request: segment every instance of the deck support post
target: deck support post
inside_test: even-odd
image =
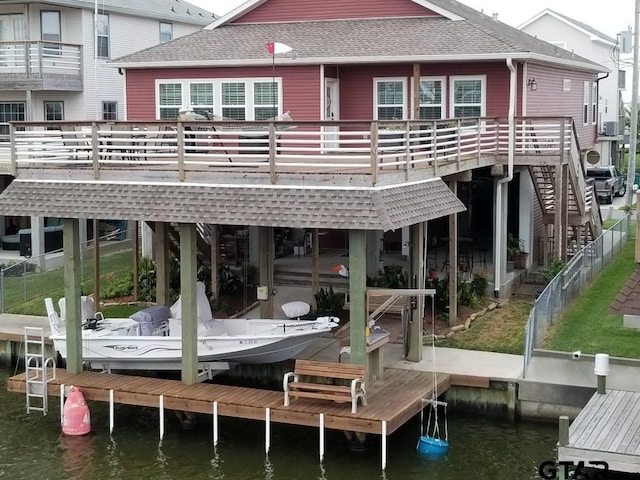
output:
[[[325,448],[325,424],[324,413],[321,413],[319,419],[319,458],[321,462],[324,460]]]
[[[319,292],[320,286],[319,263],[319,255],[320,251],[319,246],[319,229],[315,228],[312,231],[311,266],[312,270],[311,275],[311,280],[312,294],[315,296]]]
[[[170,302],[169,279],[169,268],[168,229],[166,223],[162,222],[155,222],[154,249],[156,264],[156,302],[160,305],[168,305]]]
[[[563,196],[564,191],[563,184],[563,169],[561,163],[555,167],[555,183],[554,187],[555,197],[555,203],[554,208],[555,214],[554,218],[553,245],[553,259],[558,260],[562,260],[564,257],[564,253],[562,249],[563,243],[562,234],[564,229],[562,224],[563,218],[562,213],[563,209],[562,205],[565,200]]]
[[[273,295],[274,287],[273,281],[274,277],[274,232],[273,227],[259,227],[260,263],[259,269],[260,285],[267,287],[268,299],[260,302],[260,318],[274,318],[275,308]]]
[[[219,294],[219,281],[218,274],[220,263],[220,230],[218,224],[211,224],[209,239],[210,243],[210,252],[211,274],[211,288],[213,296],[217,301]]]
[[[368,355],[366,347],[366,334],[365,330],[368,315],[366,309],[365,301],[366,279],[366,230],[349,230],[349,281],[350,303],[350,329],[351,363],[360,364],[364,365],[368,367]]]
[[[560,446],[567,446],[569,443],[569,417],[565,415],[559,416],[559,442],[558,442]]]
[[[99,223],[98,219],[92,219],[93,231],[93,260],[94,278],[93,299],[96,311],[100,311],[100,301],[101,297],[100,288],[100,246]],[[134,289],[136,289],[137,281],[137,277],[134,272]],[[135,251],[134,253],[134,259],[136,258]]]
[[[424,222],[410,226],[410,288],[425,288],[424,261],[423,252],[425,236],[424,233]],[[408,332],[402,333],[409,336],[409,347],[407,359],[414,362],[418,362],[422,360],[422,346],[423,342],[422,335],[424,315],[424,295],[411,296],[410,324]]]
[[[81,287],[81,266],[79,232],[79,219],[65,218],[63,222],[64,271],[64,292],[66,299],[66,331],[67,351],[66,368],[69,373],[76,374],[81,372],[82,366]]]
[[[182,340],[182,382],[190,385],[198,382],[197,326],[197,249],[196,238],[197,234],[195,224],[180,224],[180,264],[181,300]]]
[[[455,326],[457,322],[457,293],[458,257],[457,243],[458,231],[458,223],[457,214],[449,215],[449,288],[449,327]],[[450,181],[449,187],[453,194],[457,197],[457,181]]]
[[[65,384],[61,384],[60,387],[60,422],[61,426],[64,418],[64,411],[65,391]]]

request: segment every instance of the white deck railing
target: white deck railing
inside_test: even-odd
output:
[[[371,175],[374,183],[379,175],[390,172],[432,169],[435,177],[440,169],[457,165],[459,170],[468,169],[463,162],[479,162],[482,157],[507,156],[508,126],[506,120],[483,118],[457,120],[390,122],[180,122],[50,123],[18,122],[11,125],[10,144],[0,143],[0,162],[10,161],[10,169],[18,176],[21,169],[37,169],[61,167],[75,169],[92,169],[97,179],[101,171],[111,169],[153,170],[174,171],[181,180],[188,171],[213,171],[260,172],[273,176],[284,173],[327,174],[356,174]],[[571,143],[569,128],[561,128],[568,120],[564,118],[518,119],[516,131],[516,156],[560,156],[561,148],[568,154]]]
[[[82,46],[57,42],[31,41],[0,41],[0,79],[3,74],[19,74],[28,76],[59,75],[71,78],[82,78]]]

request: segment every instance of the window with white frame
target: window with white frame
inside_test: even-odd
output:
[[[16,121],[26,121],[25,110],[25,102],[2,102],[0,105],[0,141],[8,141],[9,129],[9,122]]]
[[[109,58],[110,54],[109,44],[110,32],[109,14],[99,14],[97,18],[97,53],[98,57],[103,58]]]
[[[173,27],[172,23],[160,22],[159,25],[159,39],[160,43],[165,43],[171,41],[173,38]]]
[[[407,118],[406,111],[406,79],[383,78],[374,80],[374,115],[376,120],[388,120],[403,119]]]
[[[44,117],[45,121],[60,121],[64,120],[64,106],[63,102],[59,101],[44,101]]]
[[[232,119],[239,120],[247,120],[246,113],[246,90],[244,82],[226,82],[222,82],[222,93],[221,102],[222,116]]]
[[[102,120],[113,121],[117,120],[117,102],[113,101],[102,101]]]
[[[191,107],[198,114],[205,115],[210,112],[215,115],[237,120],[263,120],[277,116],[281,110],[281,78],[276,78],[274,87],[272,78],[232,79],[162,80],[157,82],[157,119],[176,119],[181,108]]]
[[[445,114],[445,84],[443,78],[436,78],[422,77],[420,81],[420,87],[419,106],[420,110],[419,117],[421,119],[435,120],[444,118]]]
[[[254,82],[254,99],[253,103],[254,107],[254,120],[265,120],[278,116],[278,84],[271,81],[269,82]]]
[[[584,80],[583,85],[583,124],[586,125],[589,123],[589,112],[590,104],[589,100],[590,90],[589,82]]]
[[[183,105],[182,96],[182,83],[160,83],[158,86],[158,119],[177,119],[179,114],[180,107]]]
[[[481,117],[485,116],[486,106],[486,76],[452,76],[450,79],[451,102],[450,115],[455,118],[466,117]]]
[[[597,82],[592,82],[591,86],[592,88],[591,96],[592,124],[597,124],[598,96],[598,87]]]
[[[46,41],[61,42],[61,36],[60,11],[42,11],[41,13],[41,39]]]
[[[214,99],[213,84],[205,82],[203,83],[192,83],[189,85],[190,91],[190,105],[194,112],[207,117],[207,113],[214,113]]]

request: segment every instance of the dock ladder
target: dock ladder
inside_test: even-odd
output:
[[[33,411],[41,411],[45,416],[48,411],[48,399],[47,384],[56,378],[56,364],[53,358],[45,358],[45,351],[44,332],[43,328],[26,326],[24,335],[25,353],[26,399],[27,414]],[[50,373],[53,375],[49,378]]]

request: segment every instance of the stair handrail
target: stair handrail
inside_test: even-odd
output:
[[[587,198],[586,191],[585,171],[581,159],[579,143],[574,121],[571,117],[564,118],[562,130],[564,134],[568,122],[571,126],[569,134],[568,157],[567,161],[570,172],[570,181],[576,197],[576,205],[581,216],[586,213]]]

